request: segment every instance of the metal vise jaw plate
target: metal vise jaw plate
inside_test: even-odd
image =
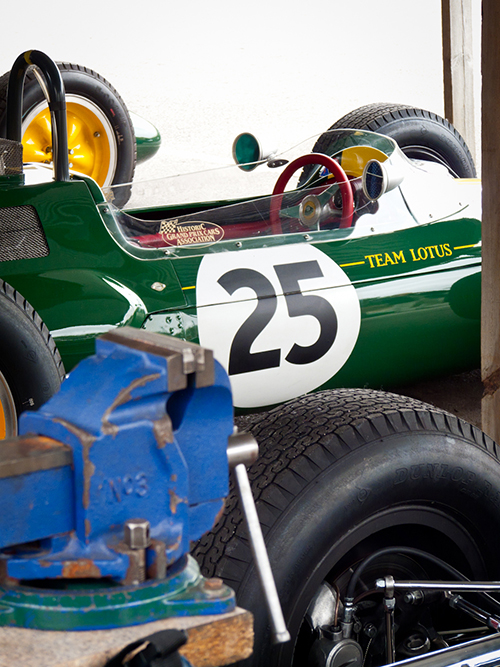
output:
[[[159,336],[154,333],[129,327],[123,327],[103,334],[99,339],[124,345],[130,348],[138,350],[163,357],[167,360],[168,374],[168,389],[171,392],[187,388],[187,375],[195,374],[195,386],[198,388],[210,386],[214,383],[214,363],[213,352],[198,345],[177,339],[164,336]]]

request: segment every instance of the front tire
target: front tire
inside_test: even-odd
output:
[[[500,545],[500,471],[496,445],[476,428],[416,400],[375,391],[354,389],[323,392],[304,397],[247,422],[260,444],[260,457],[249,471],[260,518],[282,606],[292,641],[278,647],[271,645],[269,629],[245,531],[234,495],[229,498],[225,515],[212,532],[203,538],[194,551],[206,576],[220,576],[236,591],[238,604],[254,613],[256,642],[252,664],[288,666],[305,663],[313,641],[304,621],[310,602],[326,582],[345,590],[345,573],[371,553],[386,546],[421,548],[444,560],[474,579],[495,579],[499,574],[497,553]],[[374,578],[409,568],[395,558],[371,572]],[[420,562],[414,566],[442,579],[442,573],[430,572]]]
[[[29,303],[15,289],[0,279],[0,439],[14,436],[17,432],[17,420],[22,411],[37,409],[57,391],[65,374],[64,368],[60,355],[48,329]]]

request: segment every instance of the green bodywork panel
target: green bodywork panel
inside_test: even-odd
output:
[[[357,211],[353,227],[304,229],[294,223],[299,203],[281,206],[282,235],[259,230],[243,211],[244,199],[122,212],[106,203],[96,183],[86,178],[27,186],[7,176],[0,178],[0,275],[30,302],[51,331],[68,372],[81,359],[93,353],[95,337],[114,327],[129,325],[207,345],[206,340],[217,342],[232,325],[235,337],[226,344],[237,365],[240,351],[235,342],[246,335],[241,352],[251,364],[269,355],[271,367],[281,364],[291,345],[279,351],[279,329],[271,343],[261,342],[271,326],[282,323],[283,330],[292,331],[295,351],[318,360],[321,356],[312,340],[301,342],[303,328],[313,326],[313,337],[334,340],[325,323],[332,321],[332,299],[348,285],[353,285],[361,318],[344,361],[326,378],[318,379],[315,389],[340,386],[385,386],[478,367],[480,347],[480,257],[481,223],[473,207],[452,200],[440,220],[417,224],[412,211],[412,192],[397,189],[382,196],[380,206],[367,203]],[[34,211],[47,246],[33,250],[24,238],[33,234],[12,221],[19,209]],[[315,277],[299,271],[318,271],[323,258],[327,263],[318,274],[323,283],[306,282]],[[227,277],[238,277],[240,284],[221,290]],[[142,232],[127,232],[127,224],[140,222]],[[327,274],[330,268],[342,276],[331,283]],[[262,198],[250,204],[256,211],[267,203]],[[293,361],[300,370],[310,359]],[[238,324],[229,322],[239,307]],[[196,242],[180,241],[196,234]],[[174,241],[150,245],[168,237]],[[298,387],[296,395],[311,390]],[[205,333],[200,336],[201,314]],[[22,258],[14,258],[22,245]],[[271,268],[260,268],[266,260]]]
[[[34,206],[48,242],[49,253],[46,257],[2,262],[1,266],[3,279],[20,292],[34,306],[52,333],[68,371],[84,357],[94,353],[94,337],[116,326],[127,325],[140,327],[148,313],[173,307],[182,307],[185,301],[172,264],[168,261],[141,262],[121,251],[107,230],[86,181],[76,180],[68,183],[62,182],[8,189],[2,192],[2,202],[5,207]],[[155,281],[167,285],[164,293],[160,294],[150,287]]]
[[[361,307],[361,325],[358,340],[351,356],[334,377],[320,388],[347,387],[381,387],[478,367],[480,357],[480,321],[481,287],[480,252],[481,225],[479,220],[463,218],[354,240],[319,240],[314,245],[336,261],[356,287]],[[196,289],[188,289],[195,285],[201,257],[172,259],[191,308],[179,315],[177,326],[172,324],[172,316],[155,315],[144,327],[153,329],[160,325],[163,332],[176,335],[185,330],[188,321],[191,334],[188,339],[196,342]]]

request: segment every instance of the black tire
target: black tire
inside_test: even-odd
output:
[[[405,105],[381,103],[374,103],[359,108],[348,113],[331,126],[328,130],[343,129],[355,129],[368,130],[386,135],[394,139],[409,158],[419,160],[428,160],[444,164],[455,177],[464,178],[476,178],[476,170],[472,156],[463,138],[447,120],[431,112]],[[317,141],[312,151],[330,154],[331,137],[326,132]]]
[[[43,404],[57,391],[65,374],[62,360],[48,329],[28,302],[8,284],[0,280],[0,428],[7,438],[17,433],[17,418],[24,410],[35,410]]]
[[[104,123],[109,132],[102,137],[116,157],[106,178],[96,177],[94,168],[93,173],[87,173],[95,178],[101,187],[106,188],[116,184],[132,183],[136,162],[136,145],[133,124],[124,102],[114,87],[105,79],[93,70],[76,64],[66,63],[58,63],[67,96],[74,96],[75,102],[80,98],[91,103],[103,117]],[[45,102],[43,93],[33,73],[28,71],[25,81],[23,103],[23,120],[39,105]],[[0,126],[5,137],[6,122],[5,113],[9,72],[0,77]],[[124,205],[130,196],[130,188],[119,188],[114,203],[120,206]],[[70,152],[73,148],[70,134],[68,145]],[[96,124],[99,119],[96,114]],[[77,152],[83,152],[80,147]],[[88,129],[92,130],[90,123]]]
[[[443,559],[472,579],[497,579],[500,568],[497,556],[500,545],[500,469],[496,445],[478,429],[444,412],[412,399],[370,390],[346,389],[310,395],[266,413],[260,420],[250,419],[247,424],[261,445],[259,458],[249,471],[257,507],[288,628],[293,638],[290,643],[272,647],[263,601],[239,508],[234,493],[229,498],[225,514],[211,533],[204,537],[193,551],[206,576],[220,576],[236,591],[238,604],[254,613],[255,631],[254,665],[304,665],[313,639],[303,623],[311,599],[325,580],[345,588],[339,577],[357,563],[381,547],[417,547]],[[408,567],[394,556],[370,573],[374,579]],[[428,563],[409,560],[418,571],[399,578],[422,577],[422,571],[435,578],[450,579],[446,572],[429,570]]]

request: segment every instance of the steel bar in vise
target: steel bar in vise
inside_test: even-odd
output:
[[[254,461],[258,452],[257,444],[250,434],[235,434],[230,438],[229,453],[228,458],[233,467],[250,539],[250,544],[269,615],[271,624],[274,643],[284,643],[291,639],[285,623],[276,587],[256,508],[245,465]]]

